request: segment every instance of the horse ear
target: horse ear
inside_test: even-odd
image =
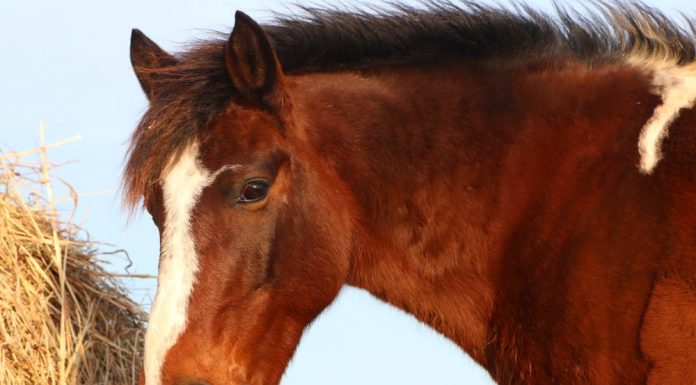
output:
[[[156,77],[154,71],[158,69],[176,64],[178,60],[161,48],[138,29],[133,29],[131,34],[130,51],[130,57],[133,68],[142,88],[147,96],[151,97],[153,90],[153,84]]]
[[[250,102],[270,107],[279,102],[280,91],[283,79],[283,73],[275,52],[268,38],[261,27],[250,17],[238,10],[235,15],[235,25],[227,43],[225,55],[227,69],[235,87],[242,96]]]

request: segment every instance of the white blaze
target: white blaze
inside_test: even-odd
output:
[[[161,374],[166,354],[175,343],[186,327],[188,301],[194,285],[198,268],[198,259],[191,230],[191,214],[203,190],[214,181],[219,174],[227,170],[238,168],[240,165],[225,165],[211,174],[198,161],[198,143],[193,143],[184,150],[177,162],[166,169],[162,184],[162,188],[165,212],[164,230],[162,236],[158,288],[150,313],[145,341],[144,363],[145,385],[161,385]]]
[[[174,344],[184,329],[187,321],[187,305],[196,277],[198,262],[194,243],[190,228],[191,212],[204,188],[210,183],[210,175],[197,161],[198,145],[194,144],[185,149],[177,163],[170,167],[163,180],[162,186],[165,211],[165,220],[161,246],[160,264],[157,293],[150,314],[145,342],[144,364],[145,384],[150,385],[161,385],[161,373],[166,353]]]
[[[657,107],[650,119],[642,129],[638,145],[639,152],[641,156],[640,163],[640,171],[648,175],[652,172],[662,157],[661,148],[662,141],[667,137],[669,125],[674,122],[679,115],[680,110],[684,108],[691,108],[696,100],[696,65],[692,64],[684,66],[664,62],[662,63],[635,63],[642,67],[646,67],[652,72],[654,92],[662,98],[662,104]]]

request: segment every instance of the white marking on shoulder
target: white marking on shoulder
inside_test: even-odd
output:
[[[650,175],[662,157],[661,144],[668,134],[669,127],[678,117],[681,110],[692,107],[696,101],[696,64],[682,66],[664,61],[660,62],[649,62],[642,60],[633,60],[632,63],[651,72],[653,85],[653,92],[661,97],[662,103],[655,110],[652,117],[648,121],[643,128],[639,139],[638,148],[641,157],[639,168],[642,173]]]
[[[150,313],[145,341],[144,364],[145,384],[150,385],[161,385],[161,373],[167,351],[174,345],[186,326],[188,301],[194,285],[198,268],[198,259],[191,231],[191,213],[205,187],[212,183],[221,172],[238,167],[234,165],[224,166],[211,175],[198,161],[198,144],[194,143],[183,151],[177,162],[166,168],[166,174],[163,179],[162,187],[165,211],[165,221],[162,239],[157,292]]]

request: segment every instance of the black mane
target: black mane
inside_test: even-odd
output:
[[[630,53],[646,57],[665,56],[680,63],[693,62],[696,57],[693,21],[685,18],[688,30],[672,22],[660,11],[638,2],[597,2],[592,11],[585,14],[556,6],[556,16],[546,14],[523,5],[517,5],[509,9],[479,5],[472,1],[449,2],[433,1],[423,3],[424,9],[395,5],[388,9],[377,9],[372,12],[348,12],[335,9],[302,8],[304,14],[299,17],[278,16],[273,23],[265,28],[275,47],[286,72],[321,71],[366,67],[381,63],[392,64],[431,60],[452,54],[472,58],[491,57],[554,57],[571,55],[585,61],[620,59]]]
[[[508,9],[479,5],[471,1],[451,2],[445,0],[425,2],[421,8],[394,5],[385,9],[374,9],[368,12],[331,9],[301,8],[300,16],[277,16],[274,21],[264,27],[276,50],[285,72],[331,71],[431,61],[452,56],[479,58],[527,59],[531,60],[573,58],[590,63],[601,61],[619,61],[629,57],[650,61],[670,61],[682,65],[696,61],[696,27],[694,21],[685,17],[683,27],[671,21],[663,13],[640,2],[612,2],[594,1],[592,10],[584,13],[557,8],[555,15],[548,15],[519,4]],[[142,197],[147,195],[171,157],[209,125],[222,110],[235,92],[225,68],[224,49],[227,33],[218,38],[194,44],[190,50],[178,55],[178,65],[150,70],[156,74],[155,94],[151,96],[150,107],[133,135],[124,180],[127,203],[133,208]]]

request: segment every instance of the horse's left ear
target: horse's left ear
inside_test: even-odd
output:
[[[130,57],[133,68],[143,90],[149,99],[153,94],[157,78],[156,71],[165,67],[175,65],[178,60],[161,48],[138,29],[133,29],[131,34],[130,53]]]
[[[243,12],[237,11],[235,15],[235,23],[234,28],[227,42],[225,55],[227,69],[235,87],[244,98],[253,103],[266,107],[276,107],[277,103],[282,103],[282,85],[284,77],[280,63],[268,38],[261,27],[250,17]]]

